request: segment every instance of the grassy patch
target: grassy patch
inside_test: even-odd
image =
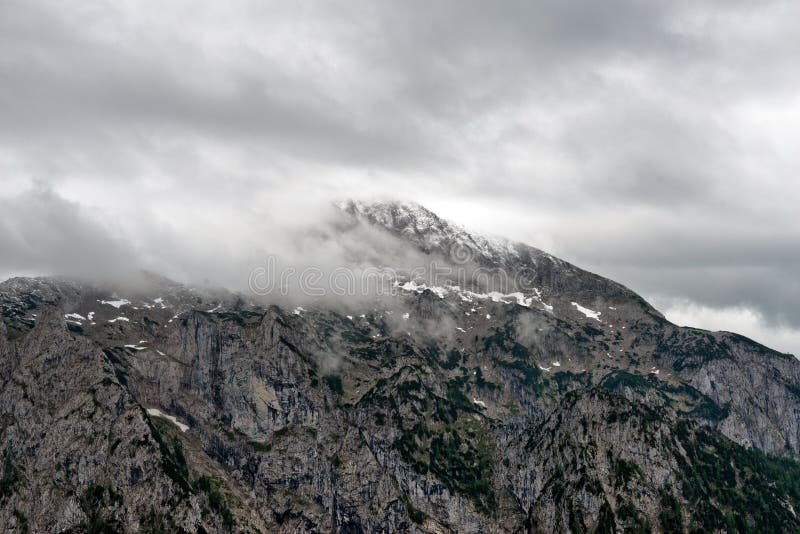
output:
[[[344,394],[342,379],[337,375],[327,375],[323,377],[324,381],[332,391],[336,394],[340,396]]]
[[[234,516],[229,507],[228,501],[221,491],[223,484],[220,480],[214,477],[204,476],[200,476],[193,484],[195,491],[205,493],[208,499],[210,510],[221,518],[224,525],[229,528],[235,524]]]
[[[412,522],[420,525],[424,523],[428,516],[422,511],[414,507],[407,495],[401,493],[400,498],[407,511]]]

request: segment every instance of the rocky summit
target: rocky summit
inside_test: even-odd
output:
[[[397,266],[385,292],[367,296],[270,301],[269,296],[188,286],[145,272],[137,284],[54,278],[13,278],[0,284],[0,520],[3,530],[17,532],[758,532],[800,532],[800,361],[736,334],[677,327],[628,288],[523,244],[477,236],[412,203],[340,203],[341,220],[319,237],[336,241],[348,233],[368,231],[392,249],[392,257],[425,258],[451,268],[436,276]]]

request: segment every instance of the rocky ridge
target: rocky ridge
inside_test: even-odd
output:
[[[735,334],[676,327],[631,290],[528,246],[473,235],[415,204],[348,202],[341,206],[349,225],[369,225],[424,254],[458,266],[501,269],[514,274],[508,287],[488,287],[479,281],[414,279],[399,273],[392,294],[343,306],[324,300],[315,305],[279,307],[238,294],[192,288],[149,274],[141,284],[115,286],[52,278],[10,280],[0,284],[0,444],[4,457],[0,488],[0,519],[7,528],[60,532],[99,529],[142,531],[531,532],[745,530],[796,530],[800,525],[800,362]]]

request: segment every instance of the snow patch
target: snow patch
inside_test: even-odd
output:
[[[577,310],[588,318],[594,319],[600,322],[599,316],[602,312],[593,311],[593,310],[586,308],[575,302],[571,302],[572,305],[576,307]]]
[[[168,420],[177,426],[183,432],[185,432],[191,428],[187,425],[180,422],[173,416],[166,414],[162,412],[158,409],[152,408],[148,408],[147,413],[152,416],[163,418]]]
[[[449,293],[449,289],[445,287],[435,286],[429,286],[426,284],[418,284],[413,280],[405,283],[399,287],[406,291],[411,291],[419,293],[423,293],[426,289],[436,294],[440,298],[444,298]]]
[[[108,305],[114,307],[118,309],[125,305],[129,305],[132,303],[126,299],[121,299],[119,300],[108,301],[102,300],[97,300],[101,304]]]
[[[421,293],[427,290],[431,291],[441,298],[445,298],[449,293],[454,293],[458,295],[462,301],[472,303],[475,299],[484,300],[489,299],[494,302],[506,304],[511,304],[515,302],[520,306],[531,307],[534,301],[538,301],[546,310],[552,312],[553,306],[544,303],[541,299],[541,291],[537,288],[533,289],[534,294],[531,296],[526,296],[521,292],[503,293],[496,291],[485,293],[478,293],[464,289],[458,286],[430,286],[412,280],[401,284],[395,280],[395,286],[403,290]]]
[[[108,322],[111,323],[115,323],[119,321],[131,322],[129,321],[131,320],[125,317],[117,317],[117,318],[109,320]]]

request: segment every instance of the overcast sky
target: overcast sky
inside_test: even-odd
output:
[[[177,2],[0,0],[0,275],[104,270],[133,261],[171,273],[196,273],[196,265],[212,266],[274,238],[268,229],[313,216],[302,207],[342,197],[413,199],[468,228],[522,240],[634,288],[679,324],[739,331],[783,351],[800,354],[800,179],[800,40],[797,36],[800,2],[569,0],[490,2],[479,0],[379,2],[375,0],[336,2]]]

